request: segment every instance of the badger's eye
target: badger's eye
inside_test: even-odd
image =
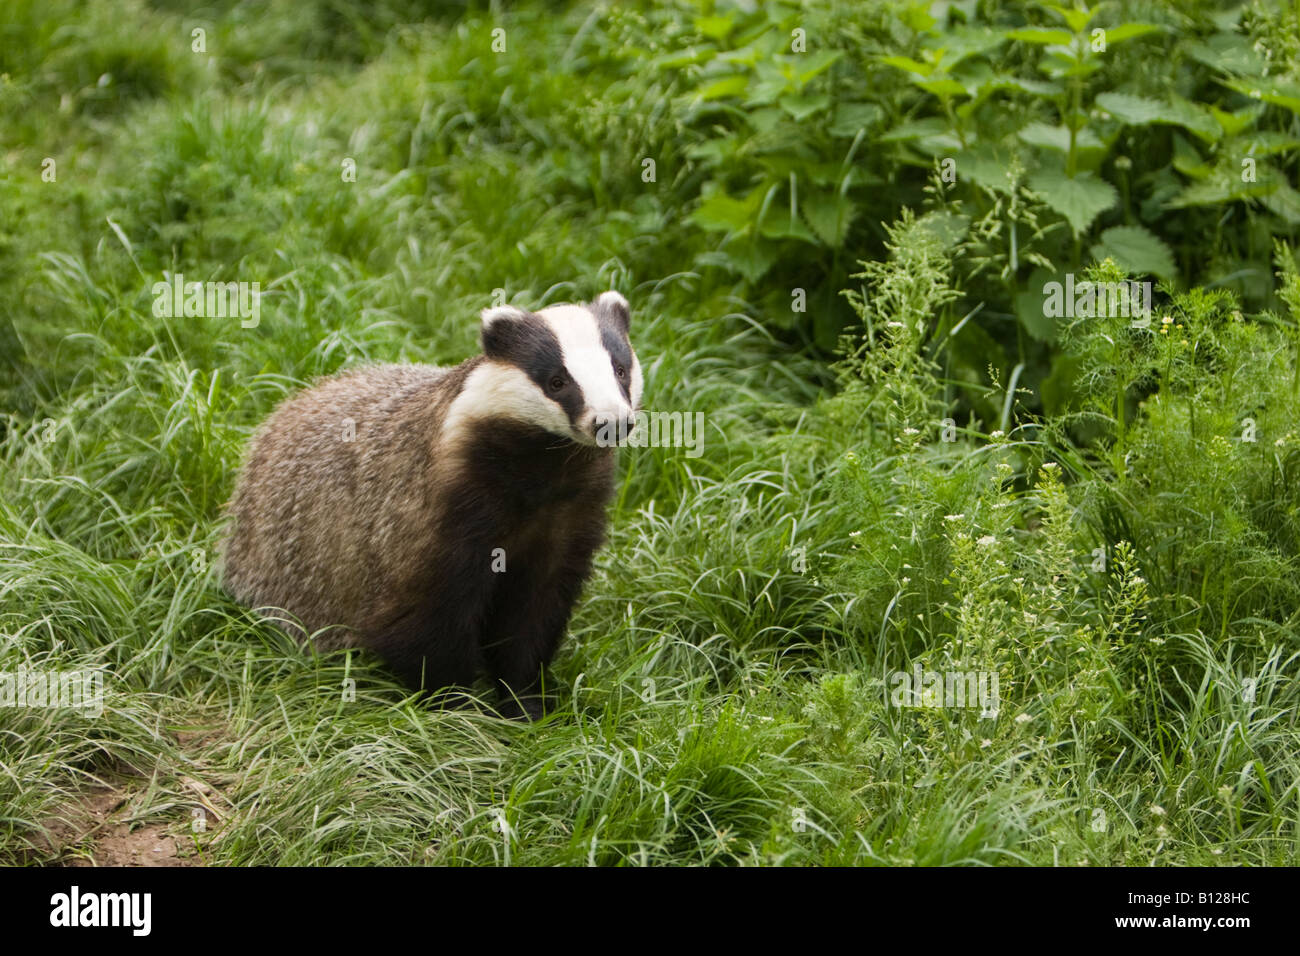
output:
[[[621,365],[616,365],[616,376],[620,381],[626,378],[626,371],[625,367]]]
[[[562,376],[556,375],[550,380],[549,385],[550,389],[555,392],[561,391],[565,385],[565,381]]]

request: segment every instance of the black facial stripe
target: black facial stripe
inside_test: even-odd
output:
[[[532,312],[518,318],[500,317],[482,331],[482,343],[485,355],[492,359],[509,363],[521,369],[549,399],[554,401],[564,409],[571,423],[576,423],[584,405],[584,398],[581,388],[565,370],[562,351],[559,341],[545,321]],[[564,387],[557,392],[550,387],[557,375],[565,380]]]
[[[626,338],[630,330],[630,313],[625,304],[609,299],[605,299],[594,306],[593,311],[599,324],[609,324]]]
[[[602,344],[611,357],[611,367],[616,370],[619,364],[625,369],[626,375],[619,384],[625,399],[631,401],[630,389],[632,374],[632,352],[626,332],[617,319],[600,310],[596,316]]]

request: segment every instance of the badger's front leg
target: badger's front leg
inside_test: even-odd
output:
[[[488,672],[497,687],[502,715],[540,719],[544,708],[540,687],[544,669],[551,660],[564,634],[571,612],[589,572],[593,548],[573,548],[557,568],[554,556],[517,560],[502,572],[484,632],[482,651]]]
[[[470,688],[485,667],[480,640],[487,617],[491,588],[467,551],[461,550],[443,556],[425,580],[410,586],[411,597],[404,612],[369,630],[365,646],[378,653],[408,687],[422,688],[437,697],[440,690]]]

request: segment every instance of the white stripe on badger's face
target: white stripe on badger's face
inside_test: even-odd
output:
[[[632,354],[632,366],[630,370],[630,380],[629,389],[632,412],[639,411],[644,385],[642,370],[638,359],[629,342],[629,350]],[[619,307],[625,311],[629,310],[629,305],[625,297],[615,290],[610,290],[597,297],[594,304],[598,307],[606,304]]]
[[[584,406],[581,418],[575,424],[579,440],[594,445],[597,422],[621,422],[631,417],[640,396],[640,368],[634,357],[630,388],[632,403],[625,398],[616,376],[611,356],[603,344],[599,327],[594,314],[586,307],[574,305],[558,305],[542,309],[536,314],[546,322],[560,343],[566,370],[582,391]]]
[[[537,426],[549,432],[572,437],[568,416],[562,408],[545,396],[540,388],[518,367],[503,362],[485,361],[471,372],[447,412],[443,425],[443,435],[456,441],[465,427],[475,420],[502,417]]]

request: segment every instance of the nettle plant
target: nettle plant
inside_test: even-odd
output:
[[[836,498],[852,517],[851,550],[841,566],[841,583],[854,597],[854,613],[883,677],[919,666],[928,673],[997,674],[1000,700],[994,706],[938,711],[909,707],[895,717],[900,734],[957,765],[999,741],[1009,743],[1033,734],[1082,739],[1072,728],[1117,715],[1130,705],[1130,687],[1116,677],[1111,653],[1138,641],[1145,626],[1147,593],[1135,546],[1121,539],[1100,540],[1066,487],[1064,472],[1041,443],[1024,434],[953,427],[937,363],[926,353],[953,296],[944,245],[931,220],[906,213],[889,231],[890,259],[866,267],[864,288],[847,296],[864,325],[840,365],[845,387],[826,405],[831,416],[857,438],[836,477]],[[1100,731],[1084,735],[1091,753],[1109,752],[1115,738]]]
[[[1023,361],[1026,339],[1052,347],[1056,330],[1030,292],[1107,256],[1135,275],[1233,285],[1254,308],[1274,304],[1267,266],[1270,237],[1294,232],[1299,208],[1292,187],[1300,90],[1288,77],[1287,13],[1258,8],[1223,12],[1209,4],[1146,8],[1142,18],[1127,19],[1116,6],[1076,7],[1038,2],[1007,7],[919,2],[837,9],[771,4],[750,10],[702,1],[681,6],[664,17],[692,16],[694,36],[678,38],[684,49],[649,65],[686,74],[673,103],[699,190],[693,220],[710,244],[697,261],[762,306],[769,322],[803,331],[827,348],[853,316],[834,302],[857,251],[885,241],[881,224],[923,201],[927,178],[936,169],[973,224],[993,215],[1000,219],[999,269],[967,290],[990,304],[979,321],[1006,348],[1013,328]],[[790,301],[795,287],[807,292],[803,313]]]
[[[1180,275],[1266,279],[1267,236],[1294,228],[1297,195],[1270,156],[1294,163],[1296,87],[1267,75],[1266,38],[1252,40],[1236,28],[1239,12],[1214,16],[1196,11],[1158,23],[1116,22],[1112,9],[1037,4],[1026,9],[1031,25],[1011,27],[931,21],[916,32],[913,54],[883,57],[923,95],[911,110],[931,115],[905,119],[881,138],[909,145],[921,163],[944,163],[950,182],[967,181],[978,206],[1013,193],[1021,181],[1065,228],[1036,234],[1035,248],[1056,264],[1054,271],[1041,265],[1028,280],[1029,294],[1017,300],[1017,318],[1034,337],[1051,342],[1054,330],[1031,293],[1063,272],[1109,256],[1129,272],[1170,280]],[[1256,281],[1241,287],[1261,305],[1268,297],[1268,283]],[[1208,229],[1219,242],[1200,242]],[[1206,210],[1232,204],[1232,210]]]

